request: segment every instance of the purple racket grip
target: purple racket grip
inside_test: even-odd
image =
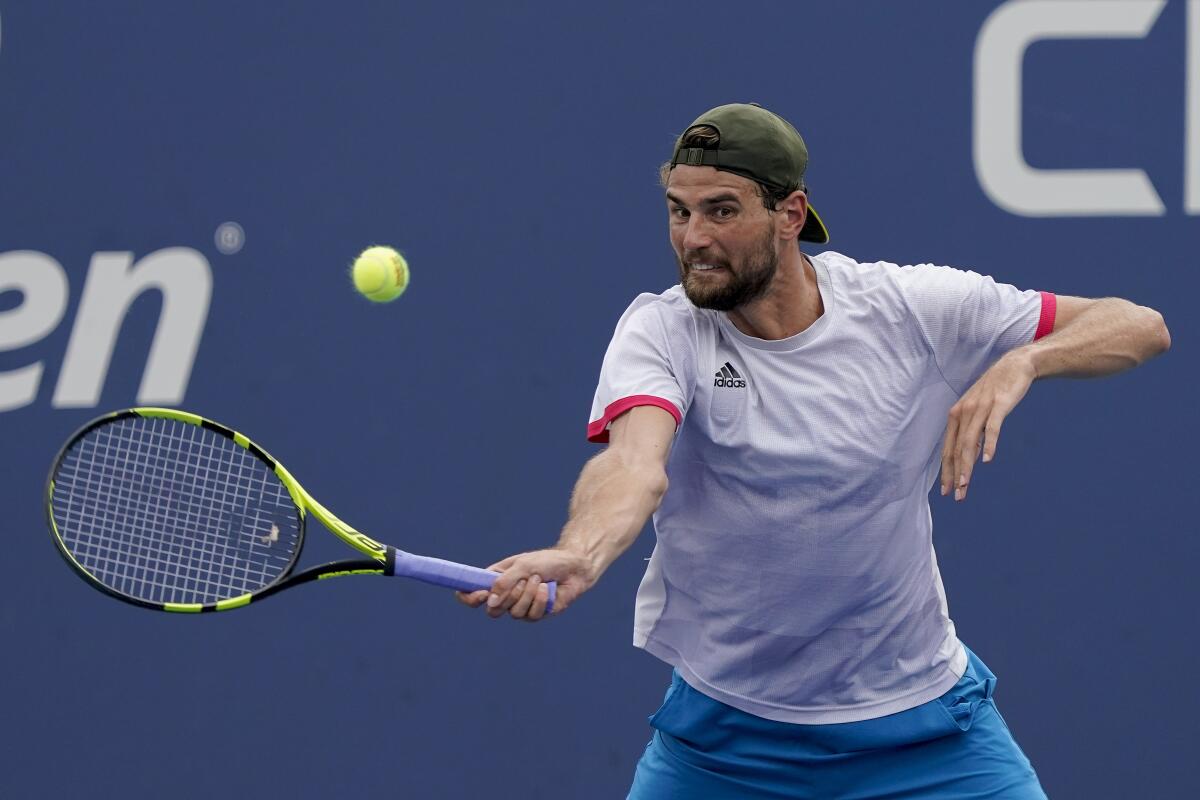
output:
[[[402,577],[407,577],[431,584],[466,592],[490,589],[493,583],[500,573],[441,559],[410,554],[394,548],[391,554],[394,560],[390,567],[390,574]],[[547,615],[553,611],[556,595],[556,582],[550,581],[545,583],[548,590]]]

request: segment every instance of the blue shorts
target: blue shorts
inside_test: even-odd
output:
[[[771,721],[734,709],[695,690],[675,673],[662,707],[649,720],[655,731],[637,767],[629,800],[783,800],[883,800],[948,799],[1047,800],[1031,765],[1013,739],[992,698],[996,678],[968,648],[968,666],[961,680],[941,697],[906,711],[859,722],[818,725],[800,725]]]

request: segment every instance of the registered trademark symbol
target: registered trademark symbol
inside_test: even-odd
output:
[[[222,254],[229,255],[235,254],[243,248],[245,241],[245,234],[243,229],[237,222],[229,221],[221,224],[215,231],[214,240],[217,248]]]

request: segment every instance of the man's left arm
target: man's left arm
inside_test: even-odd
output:
[[[941,494],[946,496],[953,487],[956,501],[965,498],[977,457],[988,463],[994,456],[1003,420],[1023,398],[1034,380],[1050,377],[1100,377],[1131,369],[1170,348],[1170,334],[1160,313],[1119,298],[1090,299],[1058,295],[1053,332],[1031,343],[1011,350],[994,363],[950,409],[942,456]]]

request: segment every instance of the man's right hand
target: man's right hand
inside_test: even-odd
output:
[[[597,577],[591,561],[584,556],[563,549],[551,548],[511,556],[487,568],[501,573],[490,590],[482,590],[469,593],[456,592],[457,599],[472,608],[484,605],[490,618],[498,618],[507,613],[516,619],[533,622],[544,618],[549,593],[543,584],[547,581],[557,581],[556,596],[552,614],[561,614],[577,598],[594,584]]]

